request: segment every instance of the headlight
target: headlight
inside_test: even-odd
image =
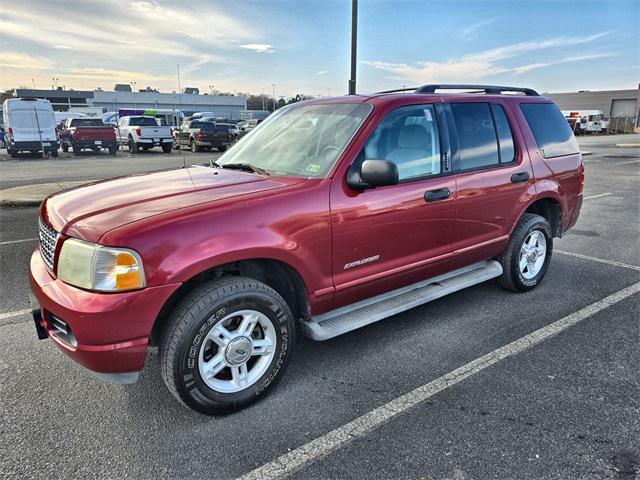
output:
[[[145,287],[145,278],[141,259],[137,253],[128,249],[107,247],[74,239],[67,239],[62,246],[58,260],[57,275],[60,280],[75,286],[89,290],[112,292],[131,290]]]

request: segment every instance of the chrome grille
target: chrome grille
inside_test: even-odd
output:
[[[55,251],[57,242],[59,237],[58,233],[52,228],[39,219],[39,231],[40,251],[43,259],[48,266],[53,269]]]

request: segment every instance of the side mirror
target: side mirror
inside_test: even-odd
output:
[[[374,159],[364,160],[359,169],[353,165],[349,170],[347,178],[347,184],[352,188],[356,190],[362,190],[381,186],[394,185],[398,183],[399,179],[398,169],[395,163],[386,160]]]

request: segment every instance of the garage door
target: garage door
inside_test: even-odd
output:
[[[611,111],[611,117],[635,117],[637,112],[637,100],[632,98],[633,99],[616,99],[612,100]]]

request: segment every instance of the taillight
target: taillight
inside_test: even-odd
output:
[[[140,137],[141,135],[141,129],[139,126],[137,129],[136,127],[135,133],[136,131],[136,135]]]
[[[203,133],[202,129],[200,129],[197,134],[197,136],[198,140],[202,140],[203,138]]]
[[[578,193],[580,194],[583,192],[585,180],[585,171],[584,164],[582,163],[580,164],[579,181],[579,189]]]
[[[8,129],[8,134],[9,138],[13,139],[13,130],[10,126]]]

